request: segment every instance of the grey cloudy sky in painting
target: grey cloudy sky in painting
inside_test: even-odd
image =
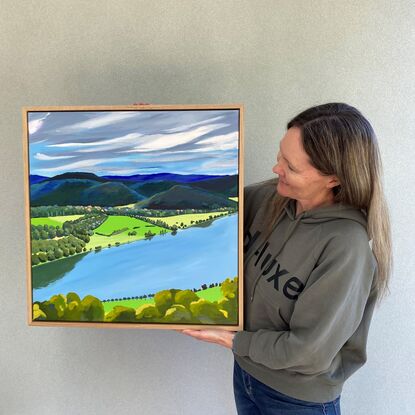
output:
[[[158,111],[147,110],[143,111],[104,111],[94,112],[88,111],[62,112],[28,112],[30,173],[50,177],[67,172],[89,172],[99,175],[126,175],[160,173],[164,172],[180,174],[212,174],[217,175],[236,174],[238,170],[239,115],[237,110],[206,110]]]

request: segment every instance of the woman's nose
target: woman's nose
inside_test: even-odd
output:
[[[282,175],[283,174],[283,170],[278,162],[277,165],[276,163],[272,169],[273,172],[278,175]]]

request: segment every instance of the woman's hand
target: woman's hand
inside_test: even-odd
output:
[[[215,343],[230,349],[232,349],[233,339],[235,335],[235,332],[227,331],[225,330],[213,329],[195,330],[189,329],[182,330],[177,330],[184,334],[206,342]]]

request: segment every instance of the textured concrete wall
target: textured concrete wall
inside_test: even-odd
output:
[[[245,180],[250,183],[270,176],[278,142],[289,118],[308,106],[329,101],[344,101],[356,106],[371,120],[378,134],[385,167],[385,185],[392,215],[395,261],[391,295],[376,312],[370,335],[368,364],[346,383],[343,395],[343,413],[347,415],[369,415],[412,414],[415,401],[412,391],[414,381],[415,305],[411,298],[415,293],[414,227],[410,215],[413,204],[414,152],[415,68],[415,9],[411,0],[315,1],[231,1],[151,0],[141,1],[70,0],[64,1],[22,1],[2,0],[0,10],[0,129],[2,148],[0,155],[0,204],[1,208],[0,291],[0,413],[9,415],[113,413],[226,415],[235,413],[231,386],[232,357],[229,351],[167,331],[41,328],[26,326],[25,303],[23,168],[21,137],[21,106],[33,105],[127,104],[139,101],[164,104],[181,103],[243,103],[245,107]]]

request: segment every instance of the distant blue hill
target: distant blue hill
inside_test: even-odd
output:
[[[209,180],[223,177],[227,176],[213,175],[185,175],[169,173],[158,173],[156,174],[150,174],[140,175],[140,174],[129,176],[102,176],[102,178],[112,181],[116,180],[119,181],[149,182],[150,181],[172,181],[182,183],[188,183],[200,181],[205,180]]]
[[[85,179],[94,180],[102,182],[109,181],[131,181],[138,182],[161,181],[171,181],[183,183],[188,183],[219,178],[229,177],[230,176],[218,175],[186,175],[170,173],[140,174],[125,176],[110,175],[104,176],[98,176],[92,173],[78,172],[68,172],[51,177],[36,175],[30,175],[30,184],[35,184],[47,180],[76,179]]]
[[[117,206],[140,202],[152,198],[149,206],[167,209],[179,206],[187,206],[191,208],[201,208],[217,206],[228,206],[227,198],[238,196],[238,176],[194,175],[183,175],[166,173],[126,176],[104,176],[100,177],[92,173],[78,172],[69,172],[51,177],[45,177],[37,175],[30,175],[30,186],[31,206],[54,205],[76,205]],[[200,197],[204,202],[195,203],[190,199]],[[177,199],[181,197],[180,204]],[[159,195],[158,199],[153,197]]]
[[[92,173],[84,172],[67,172],[62,174],[60,174],[47,179],[50,180],[59,180],[74,179],[87,180],[91,180],[103,183],[109,181],[105,179]]]
[[[38,175],[30,175],[29,177],[29,181],[30,185],[34,184],[39,183],[49,178],[47,177],[46,177]]]

